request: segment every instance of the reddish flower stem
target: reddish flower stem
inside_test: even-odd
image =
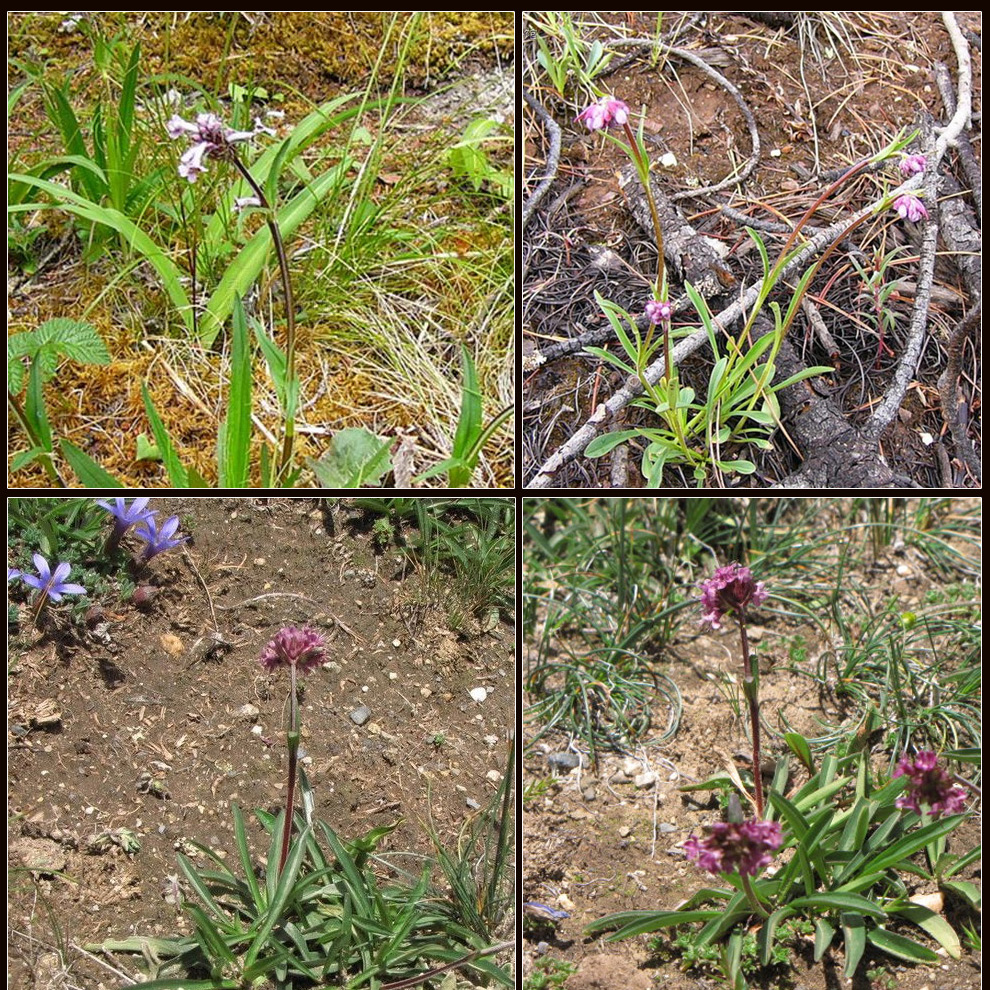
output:
[[[289,728],[287,732],[287,741],[289,756],[286,809],[282,835],[282,844],[278,869],[280,875],[287,859],[292,827],[294,796],[299,738],[299,733],[297,724],[298,716],[296,689],[296,664],[290,664],[291,675]]]
[[[764,803],[761,765],[760,726],[758,691],[758,671],[754,674],[752,660],[750,654],[746,622],[745,608],[740,608],[738,614],[744,665],[744,690],[748,700],[752,730],[753,758],[753,772],[757,813],[759,819],[763,819]]]

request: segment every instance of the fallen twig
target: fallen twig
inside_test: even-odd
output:
[[[528,91],[523,90],[524,99],[542,121],[550,137],[550,142],[546,158],[546,173],[532,194],[525,202],[522,213],[522,227],[524,231],[534,211],[548,191],[557,175],[561,145],[561,128],[540,103],[528,92]]]
[[[958,392],[957,383],[961,373],[961,359],[964,341],[970,330],[978,325],[981,308],[981,300],[975,304],[950,334],[946,348],[947,358],[946,368],[939,379],[938,386],[944,419],[950,430],[959,456],[978,480],[982,480],[981,464],[967,431],[967,425],[961,413],[969,404]]]

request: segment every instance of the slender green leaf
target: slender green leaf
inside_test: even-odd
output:
[[[166,428],[157,413],[146,385],[142,382],[141,388],[145,408],[154,437],[171,482],[173,488],[189,488],[189,481],[187,471],[182,465]]]
[[[881,929],[874,929],[866,933],[867,940],[877,948],[895,957],[914,963],[939,963],[939,956],[931,949],[904,936]]]
[[[890,914],[904,917],[922,929],[939,942],[952,958],[957,959],[961,958],[961,946],[960,941],[955,931],[945,918],[923,905],[908,903],[889,910]]]
[[[112,476],[87,454],[66,440],[61,439],[59,445],[63,456],[84,486],[88,488],[122,488],[127,487]]]
[[[218,459],[220,488],[248,488],[251,429],[251,409],[252,367],[246,320],[241,298],[238,294],[234,300],[230,382],[228,398],[228,411],[218,439]]]

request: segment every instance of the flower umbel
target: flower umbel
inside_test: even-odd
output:
[[[178,168],[179,175],[193,184],[205,169],[204,160],[209,157],[231,159],[235,156],[234,144],[248,141],[260,133],[273,133],[256,118],[254,131],[236,131],[225,126],[220,117],[212,113],[200,113],[194,125],[175,113],[166,124],[167,133],[174,140],[186,135],[194,144],[181,156]]]
[[[754,876],[772,862],[774,852],[779,848],[783,841],[780,823],[767,821],[747,821],[739,823],[730,822],[718,823],[712,826],[711,835],[704,839],[698,839],[693,835],[682,844],[689,859],[696,862],[699,867],[715,874],[722,872],[737,872],[744,876]]]
[[[325,641],[319,633],[307,628],[283,627],[265,647],[259,659],[261,664],[267,671],[272,672],[283,665],[296,667],[301,673],[306,673],[325,662]]]
[[[928,213],[921,199],[912,194],[905,193],[893,201],[892,207],[898,213],[901,218],[906,219],[912,222],[916,222],[923,218],[928,219]]]
[[[716,569],[712,577],[701,583],[701,604],[704,611],[702,621],[710,623],[713,629],[719,629],[725,613],[742,610],[748,606],[761,604],[768,596],[763,583],[755,581],[749,568],[734,563]]]
[[[927,805],[932,819],[945,814],[956,814],[964,809],[967,792],[961,787],[955,785],[947,772],[938,767],[936,754],[932,751],[919,751],[913,760],[907,754],[901,758],[892,776],[907,776],[909,780],[908,789],[896,799],[895,806],[902,808],[907,808],[921,814],[921,804]]]
[[[605,97],[587,107],[575,119],[584,123],[590,131],[606,128],[613,122],[622,125],[628,121],[629,115],[629,108],[623,101],[610,97]]]

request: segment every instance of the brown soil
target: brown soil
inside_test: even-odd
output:
[[[313,499],[162,498],[151,503],[166,515],[177,513],[194,541],[151,562],[158,596],[145,612],[128,603],[105,601],[106,635],[70,629],[41,639],[29,626],[9,644],[8,697],[8,735],[8,986],[20,988],[119,987],[123,981],[79,946],[136,934],[168,937],[187,930],[185,919],[167,899],[179,851],[193,839],[225,854],[235,854],[230,807],[235,802],[245,811],[254,852],[263,863],[268,839],[251,814],[255,807],[277,812],[285,799],[284,709],[288,681],[262,671],[256,657],[281,626],[309,624],[328,637],[331,663],[308,676],[301,707],[303,763],[315,791],[316,813],[347,840],[401,820],[382,848],[403,869],[432,852],[425,825],[431,821],[449,848],[475,803],[485,805],[499,783],[514,715],[514,630],[507,620],[484,633],[468,620],[457,635],[449,627],[447,609],[425,590],[419,573],[394,548],[377,554],[361,513],[339,507],[327,513]],[[116,847],[90,852],[91,837],[121,827],[134,831],[142,846],[133,856]],[[133,957],[113,957],[113,966],[131,974],[138,969]],[[370,719],[358,727],[349,715],[362,704],[370,708]],[[467,691],[484,685],[490,692],[484,704],[473,701]],[[211,649],[216,632],[229,646]]]
[[[723,243],[728,253],[719,277],[728,294],[707,297],[716,313],[761,276],[759,258],[738,217],[719,216],[723,204],[760,221],[798,220],[830,183],[824,176],[875,153],[903,128],[914,129],[924,111],[947,120],[932,74],[936,61],[957,67],[938,12],[829,14],[835,34],[813,13],[800,27],[769,26],[738,12],[663,12],[661,39],[700,56],[738,87],[754,116],[762,144],[758,165],[740,187],[676,203],[694,229]],[[621,371],[567,344],[599,331],[593,343],[625,357],[595,298],[595,291],[639,316],[657,272],[655,238],[633,222],[615,176],[629,155],[574,120],[591,92],[571,75],[562,100],[537,62],[539,28],[530,21],[525,39],[525,85],[562,128],[560,163],[555,180],[524,232],[524,354],[536,359],[524,365],[524,477],[528,480],[625,381]],[[582,42],[601,41],[614,60],[593,85],[626,101],[644,130],[661,188],[668,197],[723,180],[747,162],[753,143],[742,113],[726,91],[692,64],[666,57],[655,64],[649,51],[633,56],[614,39],[657,37],[655,12],[592,13],[573,14]],[[848,257],[848,240],[816,276],[810,288],[835,347],[824,345],[801,315],[788,335],[804,364],[836,368],[822,381],[842,421],[859,425],[889,388],[915,301],[910,284],[891,299],[897,325],[880,346],[868,297]],[[939,400],[937,381],[946,366],[946,336],[976,299],[964,289],[960,269],[941,247],[927,343],[899,416],[881,439],[881,451],[895,473],[924,487],[977,487],[979,483],[954,446]],[[620,455],[577,459],[554,471],[552,487],[642,487],[641,441]],[[919,232],[890,214],[852,236],[868,260],[903,244],[904,251],[889,273],[909,283],[915,278]],[[797,451],[778,433],[772,449],[734,448],[758,466],[753,476],[709,474],[705,487],[764,487],[796,470],[810,450]],[[875,176],[839,190],[810,220],[821,228],[871,201],[880,188]],[[527,196],[546,172],[548,136],[535,113],[526,108]],[[966,345],[963,401],[977,445],[980,400],[979,341]],[[680,378],[704,399],[712,362],[707,346],[683,362]],[[616,430],[656,424],[649,412],[628,407],[606,428]],[[690,469],[667,468],[662,487],[694,487]],[[787,235],[764,233],[772,264]],[[980,33],[980,14],[961,13],[960,27]],[[981,84],[980,46],[971,45],[975,89]],[[698,324],[692,309],[674,317],[673,328]],[[969,189],[953,158],[943,164]],[[668,152],[677,158],[670,168],[655,164]],[[683,291],[675,279],[671,300]],[[789,290],[777,297],[786,308]]]
[[[620,986],[644,990],[715,990],[729,985],[710,971],[683,969],[678,954],[649,946],[652,934],[615,942],[584,934],[585,926],[609,914],[629,910],[672,910],[712,878],[687,861],[680,843],[723,817],[717,801],[708,791],[681,792],[680,787],[750,763],[745,701],[740,722],[719,685],[727,673],[740,677],[740,648],[736,627],[704,633],[688,618],[662,655],[655,657],[655,669],[673,679],[683,696],[683,716],[675,738],[662,743],[654,730],[627,753],[604,753],[596,771],[584,743],[562,732],[550,733],[531,745],[542,725],[524,722],[523,815],[522,898],[570,914],[554,923],[535,917],[525,919],[522,966],[527,977],[540,967],[577,967],[563,985],[566,990],[611,990]],[[816,964],[810,950],[791,955],[791,966],[765,970],[750,978],[750,987],[774,990],[974,990],[981,986],[981,954],[964,949],[960,961],[944,957],[937,967],[902,965],[890,957],[867,953],[853,981],[843,978],[843,954],[834,947]],[[773,621],[752,628],[761,669],[760,692],[762,723],[779,729],[783,713],[795,731],[820,736],[820,719],[836,724],[842,719],[829,700],[819,697],[810,679],[797,671],[813,666],[820,650],[816,631]],[[895,594],[905,608],[917,608],[928,590],[935,586],[920,556],[885,554],[870,573],[856,574],[875,602]],[[981,816],[979,812],[950,835],[950,851],[962,855],[981,841]],[[582,752],[582,767],[558,772],[548,764],[547,753],[566,751],[571,740],[573,753]],[[807,660],[794,664],[787,646],[799,635],[807,645]],[[785,748],[779,732],[764,736],[764,752],[779,755]],[[877,745],[872,752],[877,770],[884,773],[889,755]],[[802,771],[792,758],[790,785],[803,784]],[[980,861],[964,875],[980,885]],[[923,882],[906,879],[913,892],[925,893]],[[949,920],[960,921],[974,922],[965,911]],[[655,782],[634,779],[641,774],[655,774]],[[654,722],[665,722],[665,711]]]

